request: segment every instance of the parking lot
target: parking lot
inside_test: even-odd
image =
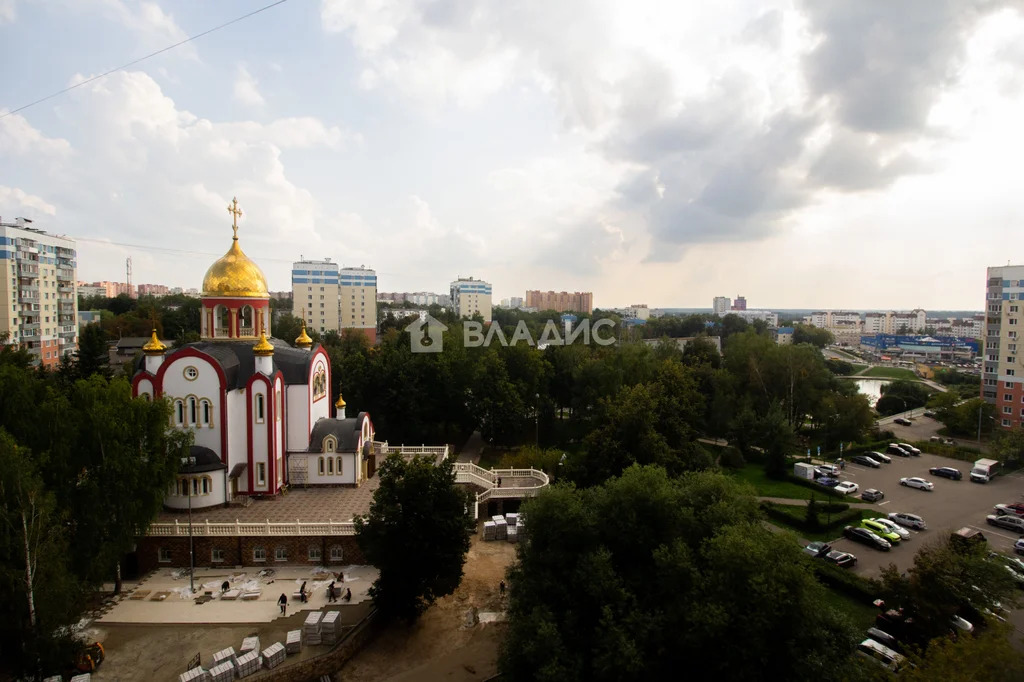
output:
[[[994,550],[1011,553],[1013,544],[1019,536],[1008,530],[987,525],[986,517],[997,503],[1021,502],[1024,491],[1024,474],[1015,473],[996,476],[988,485],[969,482],[970,463],[926,453],[918,457],[906,458],[890,455],[892,462],[875,469],[848,462],[840,480],[848,480],[860,485],[856,500],[850,495],[848,502],[859,501],[859,493],[868,488],[877,488],[885,494],[885,499],[870,505],[878,510],[878,517],[894,512],[914,513],[924,519],[928,527],[925,531],[910,530],[911,537],[886,552],[845,539],[839,539],[832,543],[836,549],[854,554],[859,558],[855,572],[876,577],[883,567],[893,562],[901,571],[911,567],[916,550],[932,538],[944,537],[965,525],[982,530]],[[900,486],[900,477],[921,477],[935,484],[932,492]],[[956,481],[931,475],[928,469],[947,465],[961,471],[964,479]]]

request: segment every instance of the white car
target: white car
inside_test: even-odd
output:
[[[887,529],[891,532],[899,535],[902,540],[910,539],[911,535],[907,530],[888,518],[880,517],[873,520]]]
[[[950,621],[951,625],[960,630],[969,633],[973,632],[974,628],[973,624],[961,617],[954,615]]]
[[[859,488],[858,484],[848,481],[844,481],[835,486],[834,489],[836,491],[846,495],[854,494],[858,492]]]
[[[928,480],[918,477],[900,478],[900,485],[930,491],[934,490],[934,484]]]
[[[923,518],[917,515],[908,513],[891,513],[887,515],[889,519],[903,526],[918,530],[925,530],[927,527]]]

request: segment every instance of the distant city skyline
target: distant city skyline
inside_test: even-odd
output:
[[[247,2],[82,0],[76,3],[0,1],[0,60],[22,67],[0,71],[0,217],[31,217],[41,229],[76,239],[80,280],[116,281],[130,255],[134,281],[198,288],[207,264],[224,253],[231,232],[224,205],[235,195],[245,211],[239,237],[275,290],[289,290],[291,263],[304,257],[375,268],[385,290],[445,292],[452,279],[470,270],[492,284],[495,300],[517,296],[541,281],[551,291],[591,291],[598,306],[708,306],[713,296],[744,291],[752,308],[977,309],[984,305],[985,269],[995,263],[1024,261],[1016,236],[1024,222],[1015,163],[1024,144],[1024,12],[1011,0],[906,1],[898,13],[887,4],[744,0],[697,9],[689,3],[523,2],[511,14],[499,3],[437,6],[410,1],[287,3],[20,112],[4,113],[253,10]]]

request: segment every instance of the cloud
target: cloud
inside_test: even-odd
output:
[[[56,208],[38,196],[28,194],[18,188],[13,188],[0,185],[0,215],[13,212],[21,214],[21,209],[29,209],[35,212],[51,216],[56,215]]]
[[[16,4],[15,0],[0,0],[0,25],[3,25],[7,23],[13,23],[16,19]]]
[[[239,65],[233,89],[233,93],[236,100],[244,105],[252,107],[262,107],[265,103],[265,99],[259,91],[257,81],[244,65]]]

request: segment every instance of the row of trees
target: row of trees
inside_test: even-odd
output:
[[[162,498],[191,442],[184,434],[168,432],[169,408],[166,403],[133,399],[128,381],[96,375],[83,377],[75,364],[65,364],[58,373],[32,369],[28,353],[0,342],[0,596],[0,639],[5,642],[3,664],[17,673],[33,676],[43,670],[58,670],[67,663],[73,643],[67,627],[79,619],[89,591],[105,581],[120,581],[120,561],[161,506]]]

